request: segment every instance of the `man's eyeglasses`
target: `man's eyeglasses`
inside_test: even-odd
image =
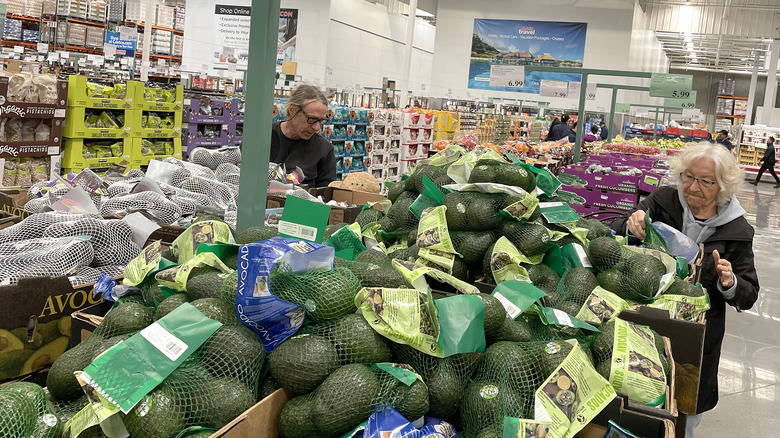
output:
[[[326,118],[317,118],[308,116],[303,109],[304,108],[300,108],[299,112],[305,116],[307,120],[307,124],[314,125],[318,123],[322,124],[323,123],[328,119]]]
[[[697,178],[690,174],[685,172],[680,174],[681,181],[685,184],[692,184],[694,180],[698,183],[701,188],[707,189],[712,187],[716,182],[707,179]]]

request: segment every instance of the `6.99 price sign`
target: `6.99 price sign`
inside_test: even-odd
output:
[[[523,66],[509,65],[491,65],[489,86],[521,88],[525,85],[525,71]]]

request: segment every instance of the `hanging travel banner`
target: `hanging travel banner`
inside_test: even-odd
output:
[[[696,104],[697,91],[693,90],[688,93],[688,98],[664,98],[664,107],[676,108],[689,109],[695,108]]]
[[[213,65],[240,65],[246,67],[248,63],[251,10],[251,6],[229,5],[216,5],[215,6],[215,20],[213,40]]]
[[[523,85],[519,87],[515,77],[512,85],[500,85],[491,79],[492,66],[524,66],[582,67],[583,63],[587,23],[551,22],[518,20],[475,19],[472,43],[468,87],[474,89],[484,89],[498,91],[511,91],[538,94],[540,90],[541,80],[553,80],[567,82],[578,82],[582,79],[580,74],[525,71]]]
[[[692,91],[692,75],[678,74],[652,73],[649,94],[652,97],[661,97],[683,99],[689,99]]]

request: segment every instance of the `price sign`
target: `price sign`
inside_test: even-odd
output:
[[[491,65],[490,76],[490,86],[520,88],[525,85],[525,70],[523,66],[507,65]]]
[[[237,71],[237,67],[236,64],[229,64],[228,67],[228,72],[235,73]]]
[[[615,106],[615,112],[624,113],[628,113],[630,110],[630,104],[618,103]]]
[[[540,96],[562,98],[566,98],[568,94],[568,82],[564,81],[544,80],[540,80]]]
[[[137,28],[133,28],[126,26],[118,26],[119,34],[119,39],[123,41],[137,41],[138,35]]]
[[[701,113],[699,109],[683,109],[682,112],[682,116],[683,118],[692,119],[696,117]]]
[[[649,118],[649,111],[647,110],[636,110],[635,115],[637,117]]]
[[[691,109],[696,107],[696,101],[697,93],[694,89],[694,91],[686,92],[687,97],[683,98],[664,98],[664,106],[674,108]]]
[[[569,82],[568,84],[567,93],[567,97],[577,99],[579,99],[581,88],[581,83],[579,82]]]
[[[692,93],[692,75],[676,74],[654,73],[651,77],[651,81],[649,93],[650,97],[687,98],[691,95],[685,93]]]
[[[597,84],[593,83],[591,83],[587,85],[586,90],[586,100],[594,100],[596,99],[597,91]]]
[[[49,44],[47,43],[37,43],[37,51],[40,53],[48,53],[49,49]]]

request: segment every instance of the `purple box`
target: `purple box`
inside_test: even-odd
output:
[[[623,211],[619,210],[609,209],[602,207],[598,207],[585,204],[583,205],[571,205],[572,209],[576,212],[582,216],[588,215],[589,218],[598,219],[615,218],[619,215],[615,213],[623,214]]]
[[[183,117],[183,122],[197,123],[227,124],[230,119],[230,107],[233,102],[227,102],[223,100],[214,100],[203,96],[200,98],[188,98],[184,99]]]
[[[228,124],[219,125],[220,135],[217,137],[208,137],[198,134],[199,127],[205,129],[209,126],[215,126],[214,124],[206,123],[187,123],[182,130],[182,148],[188,153],[196,147],[218,147],[231,145],[235,144],[234,139],[228,137]],[[207,128],[211,130],[216,128]]]
[[[635,208],[637,201],[637,194],[633,193],[616,192],[590,189],[586,188],[568,187],[568,190],[586,199],[585,204],[593,206],[622,210],[629,210]]]
[[[639,190],[649,193],[653,192],[660,184],[663,178],[663,174],[650,171],[644,171],[642,176],[639,182]]]
[[[606,175],[599,172],[595,173],[588,173],[587,168],[591,163],[584,163],[581,165],[576,165],[562,169],[563,173],[576,176],[586,181],[586,187],[594,189],[632,193],[637,193],[640,177],[641,176],[623,175],[617,173]]]

